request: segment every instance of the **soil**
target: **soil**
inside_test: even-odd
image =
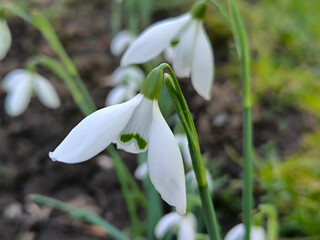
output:
[[[2,91],[0,96],[0,208],[2,212],[0,218],[0,239],[7,240],[15,239],[60,240],[68,239],[87,240],[105,239],[100,229],[76,220],[59,211],[31,203],[25,198],[28,194],[37,193],[64,201],[78,207],[89,209],[106,219],[120,229],[124,229],[131,225],[114,169],[110,164],[110,159],[103,153],[89,161],[80,164],[70,165],[54,162],[49,159],[48,152],[54,150],[71,129],[83,118],[63,83],[46,70],[39,68],[39,72],[51,80],[58,92],[63,104],[58,110],[46,109],[35,96],[26,111],[19,117],[11,118],[4,112],[4,102],[6,94]],[[112,56],[108,49],[111,39],[109,19],[110,6],[103,1],[95,0],[88,2],[84,1],[70,2],[66,5],[66,10],[60,10],[60,18],[53,19],[54,26],[64,45],[77,67],[96,104],[100,108],[104,106],[105,97],[110,89],[105,83],[105,76],[110,75],[119,64],[119,58]],[[181,80],[182,89],[186,96],[196,124],[202,149],[209,157],[211,161],[216,161],[221,165],[220,174],[235,178],[240,176],[240,168],[226,153],[225,146],[230,145],[241,155],[242,113],[240,91],[230,85],[226,79],[218,78],[214,84],[212,101],[207,102],[194,93],[189,79]],[[284,108],[280,111],[274,111],[266,99],[253,109],[254,134],[255,147],[258,151],[262,145],[270,140],[274,141],[281,155],[290,154],[300,145],[301,135],[314,129],[314,118],[306,113],[290,108]],[[0,80],[9,72],[17,68],[23,68],[26,59],[36,54],[55,56],[38,31],[21,20],[12,17],[7,20],[13,36],[13,44],[7,58],[0,63]],[[129,169],[132,173],[137,165],[133,155],[121,152],[120,153]],[[50,1],[39,1],[37,8],[46,8]],[[216,58],[216,66],[225,64],[225,59]],[[230,223],[240,220],[230,215]],[[215,56],[224,56],[217,48]],[[223,203],[217,201],[218,205],[224,212]]]

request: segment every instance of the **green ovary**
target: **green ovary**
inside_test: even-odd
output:
[[[135,139],[137,143],[140,150],[146,149],[144,148],[148,145],[147,144],[146,140],[137,133],[138,134],[134,134],[130,133],[131,134],[122,134],[120,137],[121,142],[125,143],[129,142],[133,139]]]

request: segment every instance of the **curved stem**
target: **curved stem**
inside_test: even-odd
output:
[[[171,97],[173,101],[178,115],[187,135],[192,162],[197,181],[201,199],[203,212],[207,229],[211,240],[221,240],[220,232],[217,220],[208,185],[204,166],[201,155],[200,148],[193,120],[188,107],[186,103],[185,99],[182,93],[177,80],[171,68],[168,64],[162,64],[163,68],[167,68],[169,70],[169,74],[165,74],[165,82]]]

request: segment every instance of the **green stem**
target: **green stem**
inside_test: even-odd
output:
[[[197,181],[201,199],[204,218],[205,220],[207,229],[211,240],[220,240],[221,238],[218,224],[208,185],[204,166],[201,155],[199,143],[194,124],[193,120],[187,105],[180,88],[177,80],[171,68],[168,64],[163,64],[163,67],[169,69],[169,74],[165,74],[165,82],[167,87],[176,109],[178,115],[187,135],[192,161],[193,166]]]
[[[252,137],[252,129],[251,110],[252,102],[251,104],[250,81],[250,55],[248,41],[245,29],[237,7],[233,0],[229,0],[230,11],[234,37],[238,47],[239,47],[238,51],[240,60],[242,68],[243,90],[243,155],[244,153],[243,162],[244,173],[242,207],[243,209],[243,222],[245,225],[246,230],[245,235],[245,240],[250,240],[251,216],[251,212],[253,203],[252,180],[252,150],[253,146]]]
[[[107,234],[117,240],[129,240],[129,238],[122,233],[108,222],[97,215],[87,210],[76,208],[65,203],[52,198],[51,198],[36,194],[32,194],[27,197],[30,201],[40,204],[42,204],[53,207],[62,211],[66,212],[75,218],[81,219],[86,221],[94,225],[100,226],[106,230]]]

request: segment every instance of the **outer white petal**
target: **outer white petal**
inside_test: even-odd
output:
[[[184,169],[181,155],[173,134],[161,114],[157,101],[154,101],[153,120],[150,130],[148,158],[148,162],[149,174],[151,181],[163,199],[165,201],[169,204],[176,207],[176,211],[181,215],[186,213],[186,191]]]
[[[32,92],[31,79],[28,77],[25,78],[21,78],[18,83],[17,81],[15,86],[11,88],[6,98],[5,103],[5,109],[8,115],[13,116],[17,116],[24,112],[28,105],[29,104]]]
[[[3,79],[1,84],[3,89],[8,92],[9,91],[18,84],[19,84],[19,81],[26,78],[30,78],[30,73],[27,71],[23,69],[17,69],[8,73]]]
[[[214,70],[214,62],[213,51],[209,40],[203,26],[201,21],[196,41],[194,48],[192,63],[191,78],[193,86],[199,95],[200,95],[208,101],[211,97],[211,91],[213,82]]]
[[[134,175],[137,179],[141,180],[145,179],[148,175],[148,167],[147,162],[144,162],[138,166],[134,173]]]
[[[195,216],[191,213],[189,213],[189,214],[181,218],[179,225],[179,227],[178,240],[196,240],[196,220]]]
[[[76,163],[85,161],[91,158],[103,150],[116,138],[127,123],[136,107],[142,99],[142,95],[138,94],[136,97],[125,103],[101,109],[93,113],[81,121],[68,135],[54,151],[49,153],[50,158],[55,161],[59,161],[67,163]]]
[[[108,95],[106,99],[105,105],[108,106],[110,106],[121,103],[127,100],[128,100],[127,90],[128,89],[121,85],[120,85],[111,90]]]
[[[5,58],[5,57],[7,53],[10,48],[12,39],[11,34],[11,33],[7,24],[5,20],[4,19],[0,19],[0,61]]]
[[[152,25],[145,30],[129,47],[124,54],[121,61],[121,65],[124,66],[137,63],[143,63],[148,61],[160,54],[165,48],[169,46],[171,42],[182,28],[186,24],[192,19],[191,14],[187,13],[178,17],[165,20],[159,22]]]
[[[189,25],[184,28],[183,31],[179,37],[179,42],[175,48],[175,52],[173,58],[173,68],[175,72],[178,77],[186,77],[190,76],[192,60],[194,47],[196,38],[200,24],[201,23],[197,20],[192,20]]]
[[[178,225],[182,217],[178,214],[174,212],[167,214],[162,217],[157,224],[155,228],[155,236],[158,238],[163,238],[168,231],[175,225]]]
[[[56,91],[50,82],[45,78],[37,74],[35,75],[34,84],[34,88],[37,95],[40,101],[46,106],[50,108],[58,108],[60,105],[60,100],[58,95]]]

